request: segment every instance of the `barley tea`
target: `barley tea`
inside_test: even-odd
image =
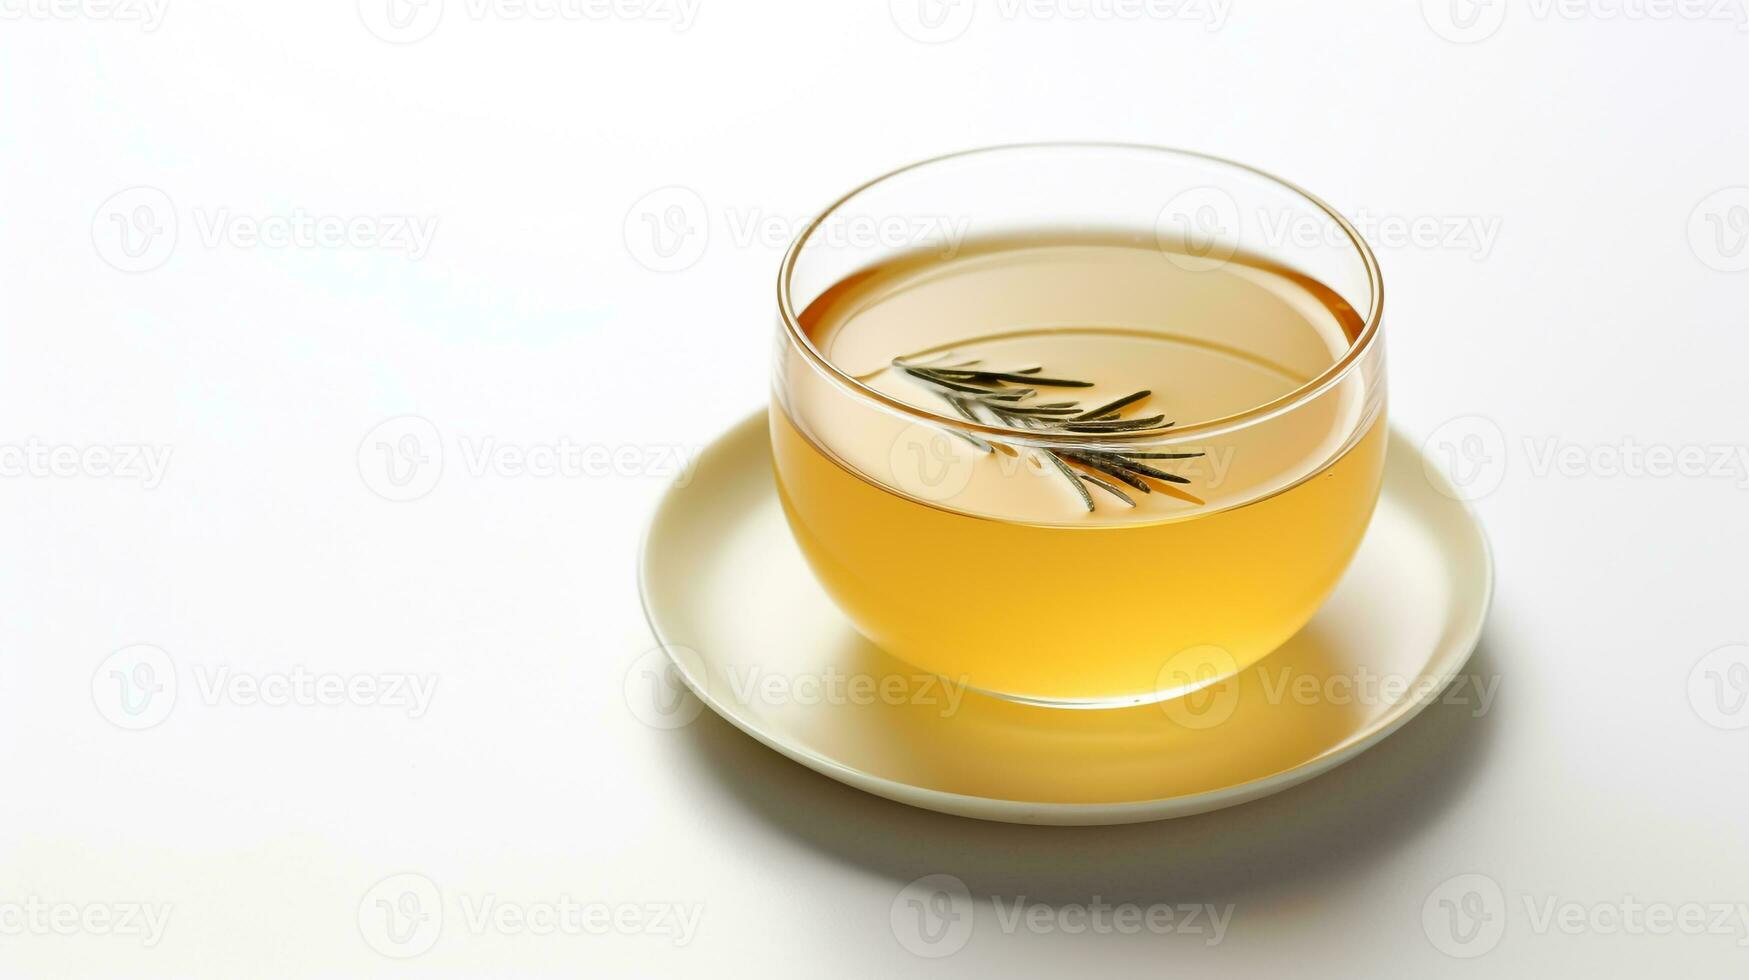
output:
[[[889,259],[835,284],[798,313],[801,331],[826,363],[879,396],[939,417],[939,424],[866,397],[788,355],[771,418],[776,472],[783,507],[802,550],[826,589],[868,639],[912,664],[1005,696],[1067,707],[1120,704],[1171,697],[1243,669],[1303,627],[1334,586],[1359,544],[1378,494],[1385,437],[1381,390],[1339,385],[1251,426],[1207,426],[1298,395],[1348,353],[1363,327],[1362,317],[1331,288],[1244,252],[1215,263],[1138,236],[1052,233],[994,238]],[[1026,432],[1012,438],[955,427],[972,421]]]

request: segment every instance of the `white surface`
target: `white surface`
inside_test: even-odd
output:
[[[0,723],[9,771],[0,804],[0,900],[171,905],[159,943],[112,935],[0,934],[0,967],[9,975],[214,976],[892,974],[1171,976],[1733,975],[1749,956],[1741,918],[1716,935],[1610,933],[1610,907],[1749,902],[1749,729],[1709,700],[1713,650],[1749,640],[1742,565],[1749,528],[1741,457],[1721,476],[1608,475],[1609,451],[1627,445],[1731,451],[1749,441],[1749,274],[1711,244],[1703,202],[1727,218],[1749,180],[1749,135],[1735,99],[1749,80],[1749,37],[1732,22],[1567,15],[1516,2],[1492,36],[1464,45],[1438,36],[1417,3],[1237,4],[1217,32],[1194,23],[1007,17],[985,0],[961,37],[927,46],[896,29],[887,3],[705,3],[688,31],[651,21],[536,21],[452,1],[433,34],[402,46],[372,36],[354,3],[171,2],[157,30],[10,0],[0,6],[0,443],[173,449],[161,485],[97,474],[0,478]],[[777,244],[803,215],[862,178],[936,152],[998,141],[1081,137],[1182,144],[1254,163],[1305,184],[1350,214],[1479,222],[1498,231],[1486,249],[1377,242],[1386,273],[1393,418],[1478,453],[1479,507],[1496,549],[1501,585],[1481,653],[1502,684],[1490,712],[1432,711],[1354,763],[1278,797],[1186,821],[1093,831],[999,827],[917,812],[832,784],[708,719],[675,733],[650,729],[626,710],[621,679],[648,645],[631,574],[637,530],[659,490],[660,476],[542,478],[469,468],[480,439],[508,446],[694,447],[764,397]],[[261,248],[201,241],[222,208],[232,217],[435,215],[439,228],[422,259],[367,247]],[[424,716],[375,704],[271,707],[204,698],[198,681],[221,669],[257,679],[302,668],[323,675],[428,674],[438,685]],[[689,944],[647,934],[534,936],[472,927],[467,914],[487,893],[522,909],[544,902],[670,903],[704,912]],[[180,691],[156,728],[122,731],[93,704],[92,676],[112,652],[142,642],[173,658]],[[441,480],[413,503],[382,500],[384,470],[356,454],[378,423],[412,412],[431,421],[445,453]],[[975,906],[962,949],[932,966],[902,945],[908,882],[953,874]],[[137,185],[169,197],[180,235],[159,269],[122,274],[105,201]],[[1067,933],[1093,902],[1232,904],[1224,935]],[[675,184],[655,205],[701,202],[710,232],[676,254],[694,264],[666,275],[642,266],[640,198]],[[392,945],[368,913],[406,871],[441,888],[442,928]],[[1494,916],[1460,960],[1438,946],[1442,898]],[[1042,928],[1005,919],[1017,896],[1070,910]],[[1576,933],[1541,919],[1551,904],[1580,910]],[[1543,468],[1549,443],[1577,451],[1579,466]]]
[[[666,493],[643,543],[639,568],[641,598],[661,647],[627,682],[627,699],[652,726],[677,729],[697,720],[699,702],[763,743],[818,772],[876,795],[942,813],[1020,824],[1097,826],[1176,818],[1230,807],[1290,788],[1362,753],[1434,703],[1482,700],[1462,672],[1479,639],[1490,597],[1492,572],[1484,533],[1454,486],[1428,473],[1417,443],[1393,432],[1377,512],[1347,574],[1309,624],[1262,663],[1188,698],[1124,709],[1073,711],[1013,703],[915,669],[861,638],[814,578],[784,519],[774,483],[768,418],[761,410],[709,444],[689,480]],[[1379,608],[1379,594],[1393,595],[1390,609]]]

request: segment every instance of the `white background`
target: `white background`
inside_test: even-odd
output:
[[[1223,15],[1076,17],[1084,1],[1023,8],[959,0],[938,32],[919,29],[912,2],[703,2],[683,25],[662,5],[580,20],[451,0],[439,21],[390,27],[385,0],[261,4],[169,0],[167,9],[0,0],[0,595],[0,974],[7,976],[779,975],[1376,976],[1740,976],[1749,928],[1734,912],[1723,935],[1611,933],[1612,907],[1749,902],[1749,723],[1743,650],[1702,658],[1748,638],[1749,468],[1734,454],[1722,475],[1615,473],[1624,447],[1732,453],[1749,442],[1749,249],[1749,180],[1749,35],[1737,0],[1698,20],[1690,7],[1495,5],[1233,1]],[[608,475],[532,476],[470,462],[481,443],[691,452],[763,400],[778,246],[804,217],[856,182],[913,159],[990,142],[1073,137],[1184,145],[1254,163],[1315,189],[1346,213],[1496,230],[1489,241],[1376,242],[1385,268],[1393,418],[1473,473],[1501,582],[1476,669],[1501,680],[1491,711],[1437,707],[1373,752],[1312,784],[1242,808],[1164,824],[1100,830],[1026,829],[937,816],[861,795],[779,759],[709,715],[675,732],[643,725],[621,695],[625,671],[650,647],[632,577],[637,535],[672,466],[631,454]],[[460,903],[490,896],[525,907],[567,894],[579,902],[680,905],[703,913],[689,943],[649,934],[529,936],[468,929]],[[1002,931],[990,902],[1021,897],[1065,909],[1100,901],[1232,905],[1226,936]],[[888,923],[901,888],[927,874],[956,875],[978,903],[970,941],[937,962],[914,957]],[[261,705],[212,679],[266,680],[296,671],[347,678],[413,674],[437,683],[425,712],[379,703]],[[421,874],[443,891],[445,922],[430,949],[401,963],[359,921],[379,880]],[[138,643],[158,647],[178,687],[168,714],[144,731],[123,722],[106,657]],[[423,253],[364,238],[264,247],[248,229],[298,214],[387,230],[403,217],[437,224]],[[32,927],[30,903],[170,906],[157,943],[94,926]],[[1450,957],[1422,912],[1472,889],[1470,875],[1501,933]],[[410,436],[444,455],[426,495],[403,503],[373,446]],[[161,480],[52,449],[170,451]],[[678,260],[651,252],[648,224],[678,200],[691,210]],[[1550,902],[1585,911],[1577,931],[1537,925]]]

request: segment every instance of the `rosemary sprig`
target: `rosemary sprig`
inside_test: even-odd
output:
[[[1161,430],[1174,426],[1163,414],[1125,420],[1120,412],[1151,396],[1151,390],[1142,390],[1086,410],[1076,401],[1030,402],[1041,388],[1092,388],[1092,382],[1042,376],[1040,366],[1003,371],[985,369],[975,360],[940,366],[945,353],[924,361],[895,357],[892,366],[934,390],[962,419],[981,424],[996,423],[1016,428],[1036,429],[1046,433],[1128,433]],[[1067,449],[1037,449],[1037,453],[1071,484],[1088,512],[1096,508],[1086,485],[1090,483],[1133,508],[1137,502],[1120,487],[1120,483],[1145,494],[1154,492],[1147,480],[1186,485],[1190,480],[1141,461],[1202,457],[1203,452],[1163,453]],[[1009,455],[1018,455],[1016,448],[1003,443],[993,443],[969,434],[955,433],[985,453],[1000,450]]]

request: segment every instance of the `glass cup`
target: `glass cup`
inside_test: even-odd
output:
[[[1374,256],[1352,225],[1313,195],[1259,170],[1210,156],[1156,147],[1102,144],[1034,144],[973,150],[914,164],[866,183],[837,201],[799,235],[780,266],[771,430],[777,486],[793,534],[821,584],[863,636],[906,662],[989,694],[1056,707],[1115,707],[1182,696],[1253,665],[1303,627],[1335,586],[1359,545],[1379,494],[1386,441],[1381,279]],[[1311,284],[1344,325],[1279,395],[1206,421],[1137,431],[1040,429],[899,398],[826,356],[814,311],[875,270],[951,259],[986,242],[1094,233],[1129,248],[1157,249],[1176,275],[1268,277]],[[1086,513],[1005,505],[1037,494],[1005,481],[1059,479],[1066,474],[1049,460],[1110,460],[1115,453],[1132,460],[1166,458],[1194,479],[1182,485],[1151,480],[1149,507],[1102,506]],[[1278,353],[1299,341],[1266,324],[1217,308],[1170,323],[1127,322],[1123,328],[1201,350]],[[1017,299],[993,302],[990,317],[1018,329],[1104,320],[1103,295],[1073,276]],[[943,352],[968,338],[935,323],[927,346]],[[890,355],[903,355],[919,346],[903,322],[893,327]],[[1079,469],[1124,491],[1109,472]],[[990,323],[967,324],[965,334],[988,333]]]

